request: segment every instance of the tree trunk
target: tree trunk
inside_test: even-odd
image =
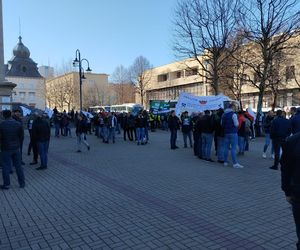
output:
[[[272,107],[272,111],[275,111],[275,109],[277,105],[278,94],[275,90],[273,93],[273,100]]]

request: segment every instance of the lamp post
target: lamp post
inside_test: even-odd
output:
[[[80,94],[80,111],[82,111],[82,79],[85,79],[83,67],[82,69],[82,62],[85,61],[86,61],[88,66],[86,70],[86,72],[90,72],[92,71],[89,66],[89,61],[87,59],[83,58],[81,60],[81,56],[80,51],[78,48],[75,53],[75,58],[73,62],[73,66],[76,67],[78,65],[79,70],[79,74]]]

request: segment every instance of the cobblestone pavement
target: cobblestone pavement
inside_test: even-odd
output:
[[[124,142],[119,135],[115,144],[104,144],[94,136],[87,136],[91,146],[90,152],[85,147],[82,153],[76,153],[76,138],[51,138],[48,170],[38,171],[28,164],[32,157],[24,155],[26,180],[26,189],[18,189],[15,173],[12,177],[12,186],[10,190],[0,192],[0,249],[178,249],[288,249],[295,249],[296,234],[290,207],[286,202],[280,187],[280,172],[267,169],[272,165],[272,160],[261,158],[262,138],[251,142],[251,150],[246,156],[239,158],[245,169],[235,169],[215,163],[204,162],[193,156],[191,148],[182,148],[182,134],[178,133],[180,150],[169,150],[169,133],[161,131],[150,134],[150,145],[138,146],[132,142]],[[27,141],[24,146],[27,150]]]

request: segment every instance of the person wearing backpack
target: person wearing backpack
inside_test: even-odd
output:
[[[243,168],[243,166],[238,163],[236,157],[236,150],[238,142],[238,133],[237,135],[238,130],[238,126],[239,124],[237,116],[233,110],[233,104],[230,104],[228,108],[227,108],[222,116],[221,123],[222,126],[224,130],[224,166],[228,166],[228,154],[230,150],[231,152],[232,161],[234,169],[235,168]]]

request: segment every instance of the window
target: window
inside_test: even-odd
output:
[[[162,75],[158,75],[158,82],[161,82],[169,80],[168,79],[168,75],[166,74],[160,74]]]
[[[29,92],[29,99],[30,101],[35,100],[35,92]]]
[[[259,81],[259,77],[257,72],[256,71],[253,75],[253,79],[254,83],[260,82]]]
[[[287,80],[295,79],[295,67],[294,65],[292,66],[287,66],[286,69],[286,80],[289,81]]]
[[[198,69],[197,68],[194,68],[186,70],[186,74],[187,78],[189,76],[197,75],[198,73]]]
[[[24,92],[19,92],[20,100],[23,101],[25,100],[26,93]]]
[[[176,78],[181,78],[182,74],[182,72],[181,71],[177,71],[176,74]]]

